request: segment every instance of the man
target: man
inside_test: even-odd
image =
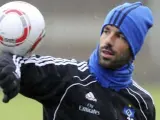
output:
[[[36,100],[43,105],[44,115],[44,120],[117,120],[155,120],[155,109],[153,101],[149,93],[133,81],[132,77],[133,69],[133,62],[137,53],[140,51],[147,33],[153,24],[153,20],[151,11],[148,7],[144,6],[139,2],[134,3],[126,3],[119,6],[110,11],[105,20],[101,31],[100,42],[89,58],[88,62],[80,62],[74,59],[71,60],[59,58],[55,58],[50,56],[41,56],[35,55],[28,57],[23,57],[15,55],[5,54],[0,57],[0,86],[3,88],[4,96],[3,102],[7,102],[19,93],[25,96]]]

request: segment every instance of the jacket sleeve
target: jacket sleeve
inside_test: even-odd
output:
[[[146,100],[148,104],[148,109],[144,111],[147,118],[147,120],[156,120],[156,110],[153,98],[150,97],[152,96],[148,97],[148,99],[146,99]]]
[[[156,120],[156,109],[154,104],[152,104],[151,107],[147,113],[147,116],[148,120]]]
[[[16,67],[16,70],[18,74],[21,74],[21,86],[20,93],[25,96],[36,100],[42,103],[43,102],[50,99],[51,100],[54,96],[54,100],[63,93],[64,93],[65,88],[67,87],[68,81],[67,77],[71,76],[70,73],[70,69],[71,67],[76,69],[78,64],[76,60],[75,59],[69,60],[68,59],[56,58],[49,56],[44,56],[34,55],[30,57],[22,57],[14,55],[13,57],[13,61]]]

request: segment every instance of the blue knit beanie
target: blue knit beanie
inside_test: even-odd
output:
[[[150,28],[152,27],[153,23],[153,18],[151,10],[147,7],[142,5],[142,3],[140,2],[136,2],[134,3],[125,3],[114,8],[109,12],[104,21],[104,23],[102,27],[101,33],[102,35],[103,30],[106,25],[113,25],[119,29],[123,34],[129,45],[130,46],[133,57],[134,60],[137,53],[138,53],[141,48],[143,44],[147,33]]]

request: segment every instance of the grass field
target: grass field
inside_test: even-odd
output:
[[[0,102],[0,120],[42,120],[42,108],[40,104],[35,101],[34,101],[30,99],[25,98],[20,95],[18,95],[16,99],[13,99],[10,103],[6,104],[2,104],[4,103]],[[157,115],[157,116],[156,120],[160,120],[160,93],[159,95],[160,89],[153,88],[155,89],[148,89],[148,91],[152,94],[155,101],[157,112],[156,111]],[[2,94],[0,94],[0,99],[2,99]]]

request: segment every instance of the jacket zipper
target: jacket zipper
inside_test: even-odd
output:
[[[114,120],[119,120],[118,115],[116,108],[115,108],[113,103],[112,102],[114,113],[114,115],[116,119]]]
[[[119,120],[118,115],[118,113],[114,103],[115,98],[115,94],[113,92],[112,97],[112,104],[114,112],[115,120]]]

